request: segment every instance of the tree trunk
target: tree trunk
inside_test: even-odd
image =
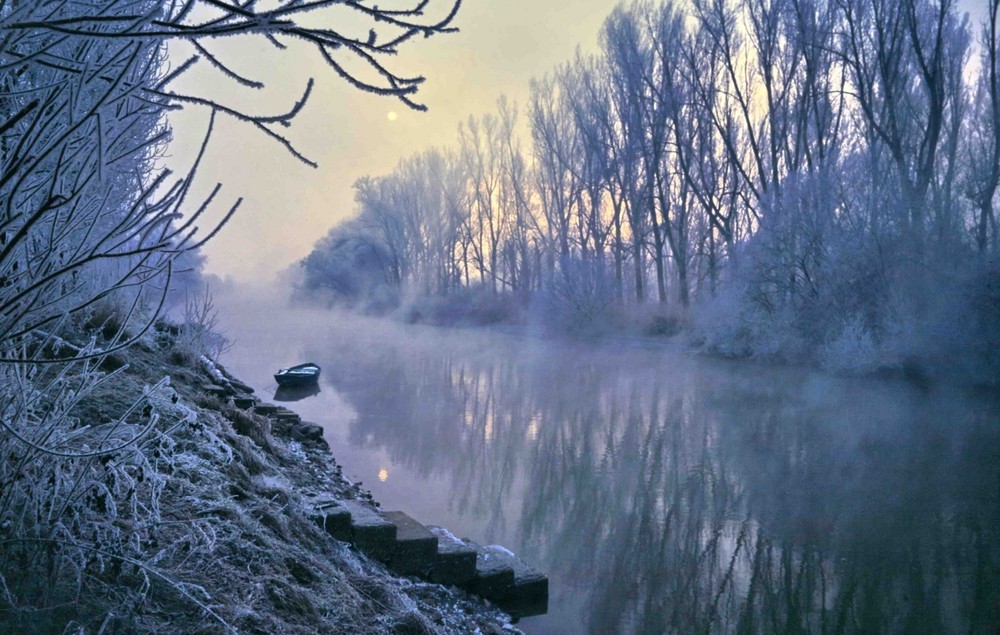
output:
[[[656,222],[655,215],[655,205],[654,208],[654,214],[651,214],[653,222],[652,227],[654,243],[656,279],[658,296],[658,302],[665,305],[667,301],[666,291],[664,265],[664,243],[660,227]]]

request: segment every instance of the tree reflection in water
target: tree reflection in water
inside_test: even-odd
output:
[[[869,380],[837,380],[800,370],[690,361],[666,351],[589,349],[502,336],[503,346],[450,348],[443,335],[432,342],[381,343],[369,338],[346,337],[336,343],[336,361],[322,363],[329,382],[358,410],[348,438],[353,445],[383,447],[392,461],[423,477],[450,479],[449,505],[457,514],[475,519],[485,540],[501,539],[551,575],[550,615],[524,621],[526,631],[544,633],[1000,633],[1000,428],[997,400],[946,389],[923,393],[901,384]],[[322,359],[322,351],[308,351],[307,357]]]

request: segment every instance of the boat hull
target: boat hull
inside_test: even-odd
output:
[[[279,387],[289,387],[289,388],[310,386],[317,384],[321,371],[320,366],[310,363],[282,369],[275,373],[274,378]]]

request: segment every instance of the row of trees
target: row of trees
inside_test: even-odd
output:
[[[827,340],[857,320],[877,340],[904,314],[920,316],[929,311],[927,296],[943,279],[965,274],[998,252],[998,227],[993,201],[1000,175],[1000,91],[996,0],[990,0],[983,23],[973,26],[951,0],[699,0],[688,4],[642,0],[615,8],[603,25],[598,55],[581,55],[533,83],[526,115],[531,144],[521,147],[517,108],[502,98],[497,111],[460,125],[458,147],[432,150],[403,161],[393,173],[356,183],[357,219],[333,229],[304,262],[306,285],[355,298],[374,288],[446,295],[458,288],[482,286],[491,292],[552,297],[584,313],[601,314],[604,307],[656,303],[684,309],[726,296],[741,318],[728,311],[731,324],[785,315],[807,341]]]

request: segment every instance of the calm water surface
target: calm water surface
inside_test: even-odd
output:
[[[425,523],[443,525],[478,542],[503,544],[550,575],[549,614],[523,619],[518,626],[532,634],[687,633],[1000,633],[1000,407],[995,399],[952,388],[920,389],[900,383],[870,379],[846,380],[808,371],[692,359],[674,350],[627,343],[588,345],[493,333],[412,327],[312,310],[271,310],[246,303],[222,309],[235,345],[223,361],[268,400],[274,396],[273,372],[281,365],[313,360],[324,367],[319,394],[287,405],[324,427],[333,452],[349,477],[364,482],[386,509],[401,509]]]

